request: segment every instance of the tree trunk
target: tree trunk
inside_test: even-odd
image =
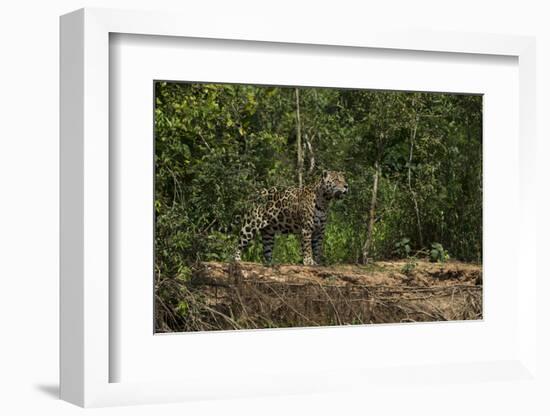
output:
[[[307,148],[309,155],[309,162],[308,175],[311,175],[315,167],[315,160],[314,151],[313,147],[311,143],[313,141],[314,135],[310,138],[307,132],[304,136],[306,148]]]
[[[297,166],[298,180],[298,184],[300,188],[303,186],[303,152],[301,136],[301,123],[300,116],[299,93],[299,89],[295,87],[296,109],[296,122],[297,144]]]
[[[413,156],[413,152],[416,135],[418,123],[418,116],[416,116],[414,121],[414,125],[413,130],[411,134],[410,147],[408,165],[408,186],[414,206],[416,216],[417,224],[418,235],[419,239],[420,247],[423,248],[423,237],[419,209],[415,191],[413,190],[411,182],[411,168]]]
[[[367,264],[371,248],[372,242],[373,233],[376,211],[376,207],[378,188],[378,183],[381,170],[378,160],[375,164],[375,171],[373,181],[373,185],[369,213],[367,232],[366,240],[363,247],[362,258],[362,263]]]

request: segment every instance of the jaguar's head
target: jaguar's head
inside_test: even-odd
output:
[[[342,172],[334,171],[324,171],[321,180],[320,185],[325,195],[331,198],[341,198],[348,193],[348,185]]]

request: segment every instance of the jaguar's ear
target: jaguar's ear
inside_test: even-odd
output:
[[[329,173],[329,171],[327,170],[323,170],[322,173],[322,178],[325,179],[328,177]]]

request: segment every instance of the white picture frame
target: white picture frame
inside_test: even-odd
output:
[[[385,383],[408,372],[427,383],[437,380],[437,373],[446,372],[448,377],[472,383],[499,379],[536,382],[536,272],[531,250],[535,243],[536,213],[534,194],[535,158],[535,42],[533,38],[504,35],[453,33],[409,32],[365,30],[329,33],[313,26],[308,30],[264,25],[235,33],[235,22],[218,21],[207,28],[183,16],[173,14],[99,9],[83,9],[61,17],[61,287],[60,324],[61,398],[83,407],[179,401],[203,398],[252,396],[265,394],[302,393],[351,389],[380,382]],[[328,45],[338,48],[377,48],[391,50],[426,51],[443,54],[501,55],[517,58],[519,71],[519,136],[518,221],[518,244],[514,247],[518,270],[522,270],[522,282],[517,291],[515,318],[517,322],[517,346],[504,359],[463,363],[418,364],[414,369],[370,368],[321,368],[320,372],[282,372],[254,380],[233,382],[234,377],[222,374],[215,380],[197,376],[175,381],[111,382],[110,367],[117,358],[110,348],[110,310],[113,300],[109,295],[110,288],[109,215],[110,162],[109,151],[109,36],[114,33],[255,42],[275,42],[279,44]]]

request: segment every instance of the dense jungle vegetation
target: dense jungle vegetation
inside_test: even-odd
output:
[[[449,257],[464,261],[482,262],[482,97],[477,95],[235,85],[155,82],[155,263],[157,279],[186,279],[198,261],[230,261],[236,246],[240,218],[259,189],[275,186],[304,186],[316,179],[324,169],[343,171],[349,184],[349,194],[331,206],[324,246],[326,264],[351,263],[426,255],[441,261]],[[274,263],[298,263],[301,259],[299,243],[295,236],[277,238],[274,255]],[[247,249],[242,260],[262,262],[260,240]]]

